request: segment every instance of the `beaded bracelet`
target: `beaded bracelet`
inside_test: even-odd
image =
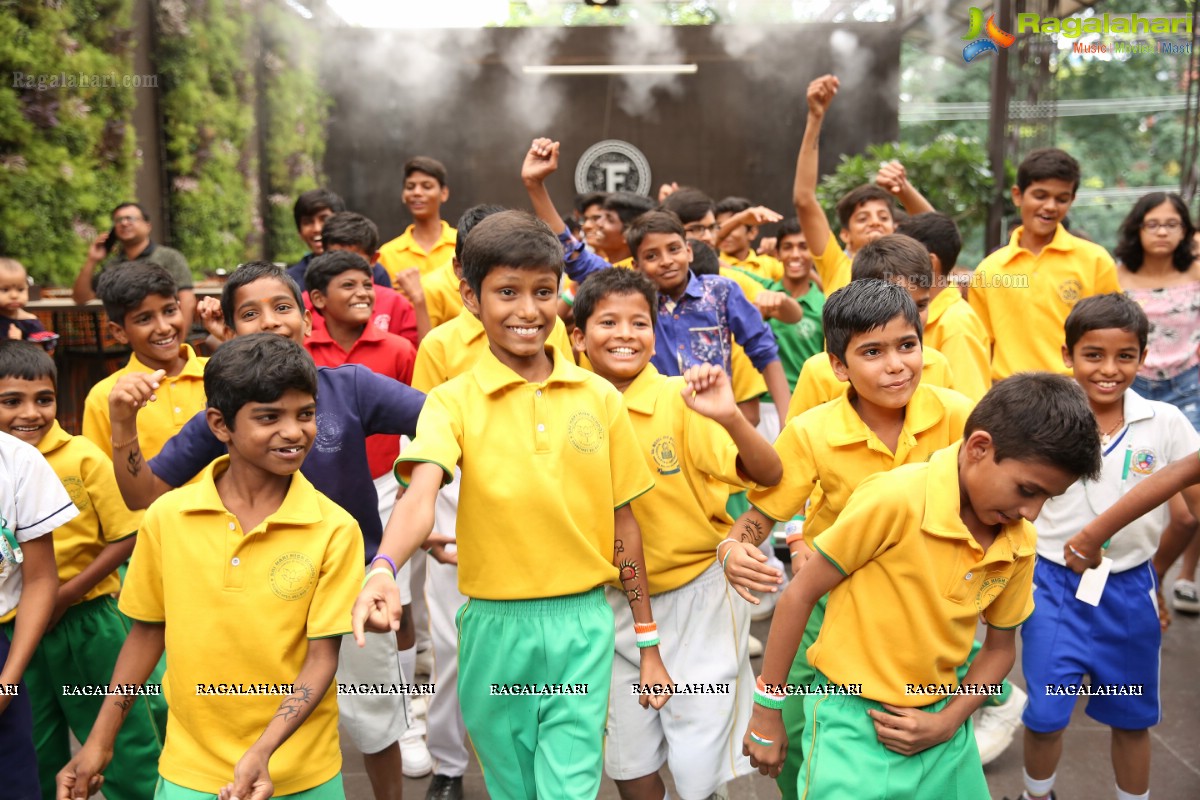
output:
[[[766,685],[761,676],[757,678],[754,699],[754,703],[769,709],[776,710],[781,710],[784,705],[784,697],[769,693],[766,689]]]
[[[369,564],[373,567],[376,562],[382,560],[386,562],[391,567],[393,578],[399,572],[395,561],[385,554],[377,553]]]
[[[774,744],[774,740],[768,739],[759,734],[752,729],[749,732],[749,738],[755,743],[764,746],[770,746]]]
[[[136,433],[132,438],[127,441],[118,443],[110,438],[110,443],[114,451],[126,448],[138,443],[139,437]]]
[[[391,573],[387,567],[379,567],[368,571],[364,579],[362,586],[364,588],[371,579],[377,574],[388,575],[392,580],[396,579],[394,573]]]

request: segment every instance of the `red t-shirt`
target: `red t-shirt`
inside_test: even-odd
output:
[[[324,325],[318,330],[315,326],[312,334],[304,343],[317,366],[334,367],[347,363],[361,364],[377,373],[411,385],[417,348],[404,337],[380,329],[373,324],[368,324],[348,353],[330,337]],[[400,436],[391,434],[374,434],[366,439],[366,450],[372,478],[390,472],[399,453]],[[318,397],[318,415],[320,412],[320,397]]]
[[[375,302],[372,313],[372,323],[381,330],[398,335],[408,340],[415,348],[419,344],[417,330],[415,311],[410,301],[402,293],[387,287],[375,285]],[[307,290],[303,295],[305,306],[312,315],[314,333],[325,328],[325,323],[322,315],[316,312],[312,305]]]

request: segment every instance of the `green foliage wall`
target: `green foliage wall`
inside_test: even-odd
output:
[[[0,181],[0,254],[20,259],[36,282],[70,284],[82,263],[97,220],[103,220],[117,203],[133,195],[136,158],[132,114],[134,99],[132,60],[131,0],[61,0],[53,3],[24,0],[5,4],[0,13]]]

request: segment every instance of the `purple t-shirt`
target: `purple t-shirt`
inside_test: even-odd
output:
[[[382,536],[377,497],[366,455],[366,437],[373,434],[415,435],[417,420],[425,400],[425,394],[355,363],[336,367],[318,367],[317,432],[315,441],[300,470],[316,488],[352,515],[361,526],[368,560],[377,553]],[[179,431],[149,463],[152,473],[172,487],[183,486],[214,460],[228,451],[210,430],[202,410]]]

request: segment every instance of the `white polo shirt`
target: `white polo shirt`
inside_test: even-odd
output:
[[[1077,481],[1061,496],[1048,500],[1036,520],[1038,556],[1064,566],[1063,550],[1066,542],[1084,526],[1110,507],[1121,496],[1168,463],[1186,457],[1194,457],[1200,446],[1200,436],[1179,409],[1167,403],[1146,399],[1127,389],[1124,396],[1125,426],[1104,449],[1103,466],[1100,480],[1093,482]],[[1144,563],[1153,556],[1169,518],[1165,502],[1114,535],[1106,555],[1114,560],[1113,572],[1129,570]]]
[[[18,542],[26,542],[50,533],[76,516],[79,512],[56,474],[36,448],[5,433],[0,434],[0,524],[14,534]],[[22,587],[22,573],[19,565],[6,556],[0,563],[0,618],[7,614],[18,605]],[[6,555],[9,549],[7,543],[3,548]]]

